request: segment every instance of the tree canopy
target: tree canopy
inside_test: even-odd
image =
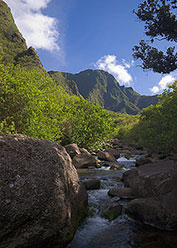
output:
[[[150,42],[165,40],[171,42],[177,42],[177,19],[175,13],[177,6],[177,0],[145,0],[138,6],[138,10],[134,12],[140,20],[145,23],[145,32],[146,36],[150,37]],[[153,47],[143,40],[142,39],[138,45],[134,46],[133,51],[133,57],[136,59],[141,59],[142,63],[141,67],[144,69],[151,69],[155,72],[162,73],[169,73],[177,68],[177,54],[175,51],[175,47],[168,47],[166,52],[157,50],[159,49]]]

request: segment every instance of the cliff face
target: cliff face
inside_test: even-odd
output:
[[[15,24],[13,17],[11,13],[10,9],[4,1],[0,0],[0,63],[7,64],[9,63],[14,64],[19,64],[24,67],[38,67],[42,69],[43,69],[43,67],[39,58],[34,49],[34,48],[30,47],[28,50],[25,40]]]

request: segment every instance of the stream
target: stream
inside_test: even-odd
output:
[[[129,201],[125,199],[118,201],[123,206],[121,215],[113,221],[110,221],[102,217],[102,213],[105,208],[112,198],[108,194],[108,189],[115,187],[122,187],[124,186],[122,181],[120,181],[123,173],[128,170],[135,165],[135,156],[127,160],[122,153],[120,158],[115,162],[108,162],[110,166],[102,167],[99,169],[82,169],[78,170],[81,179],[88,178],[96,178],[101,180],[101,188],[97,190],[88,190],[89,214],[80,225],[78,229],[75,234],[73,241],[66,248],[131,248],[135,247],[144,248],[177,248],[177,232],[170,232],[159,230],[155,228],[149,227],[142,224],[136,222],[130,218],[125,214],[125,207]],[[121,165],[123,167],[119,170],[111,170],[109,169],[112,164]]]

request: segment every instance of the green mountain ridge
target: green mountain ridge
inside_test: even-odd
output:
[[[88,69],[76,74],[69,73],[63,72],[61,73],[66,80],[63,81],[65,88],[75,85],[78,89],[78,92],[86,99],[93,102],[97,103],[105,108],[105,109],[110,110],[115,112],[119,112],[131,114],[136,114],[140,112],[144,108],[150,105],[155,105],[158,101],[157,96],[149,96],[141,95],[135,91],[130,87],[120,86],[118,82],[114,77],[114,76],[107,72],[102,70],[94,70]],[[56,78],[59,72],[51,71],[49,73],[55,80],[59,84],[61,82]]]
[[[78,96],[80,95],[77,85],[73,80],[69,80],[65,78],[61,72],[57,72],[51,71],[47,73],[49,74],[51,78],[52,77],[55,82],[63,87],[66,91],[68,93],[71,95],[73,95],[73,94]]]

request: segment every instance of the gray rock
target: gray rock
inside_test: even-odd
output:
[[[111,148],[107,148],[106,147],[105,152],[111,153],[110,154],[116,158],[116,159],[120,157],[120,154],[119,150]]]
[[[130,185],[133,181],[134,180],[136,179],[136,176],[138,176],[138,168],[131,168],[133,169],[124,172],[122,178],[122,179],[124,182],[124,186],[126,187],[130,187]]]
[[[85,153],[81,153],[83,154],[78,154],[75,156],[74,157],[72,161],[76,168],[87,168],[91,166],[92,166],[96,167],[97,163],[96,165],[96,160],[92,155]]]
[[[103,213],[104,218],[109,219],[107,220],[111,221],[115,219],[121,215],[122,210],[122,206],[120,204],[116,203],[113,203],[109,205]]]
[[[116,161],[116,158],[108,152],[104,151],[99,151],[97,155],[99,159],[107,161],[112,162]]]
[[[101,183],[99,179],[85,179],[82,181],[86,189],[89,190],[100,189]]]
[[[125,186],[131,188],[133,193],[136,198],[153,197],[166,194],[166,192],[167,192],[171,190],[175,187],[175,182],[173,178],[173,174],[177,169],[177,164],[176,164],[172,161],[162,161],[162,162],[143,165],[135,169],[132,169],[124,173],[123,178],[125,182]]]
[[[152,163],[152,161],[149,157],[143,156],[139,158],[136,160],[136,166],[144,165],[145,164]]]
[[[51,141],[34,139],[29,138],[23,135],[0,135],[0,189],[0,204],[1,208],[0,215],[0,232],[1,248],[19,248],[17,247],[29,248],[54,247],[52,246],[62,247],[69,243],[73,237],[74,233],[80,222],[87,212],[87,193],[84,187],[80,182],[77,172],[71,161],[70,157],[64,148],[60,145]]]
[[[81,154],[82,153],[86,153],[90,155],[91,155],[90,151],[89,153],[87,149],[83,148],[79,148]]]
[[[108,195],[113,196],[119,197],[125,199],[130,199],[134,198],[133,193],[132,195],[132,190],[129,188],[113,188],[108,191]]]
[[[177,229],[177,164],[173,161],[162,161],[162,162],[143,165],[137,168],[137,170],[130,171],[124,176],[125,184],[126,186],[130,186],[134,196],[139,199],[134,200],[128,204],[127,210],[129,214],[135,218],[144,222],[155,226],[159,228],[167,229]]]
[[[170,207],[164,209],[164,206],[161,200],[157,198],[138,198],[140,199],[135,199],[128,203],[128,204],[126,212],[129,216],[143,223],[162,229],[173,230],[177,229],[177,215],[172,214],[170,210],[171,210]]]
[[[66,151],[67,151],[71,158],[73,158],[76,154],[80,154],[81,153],[79,147],[78,148],[77,144],[69,144],[65,146]]]

